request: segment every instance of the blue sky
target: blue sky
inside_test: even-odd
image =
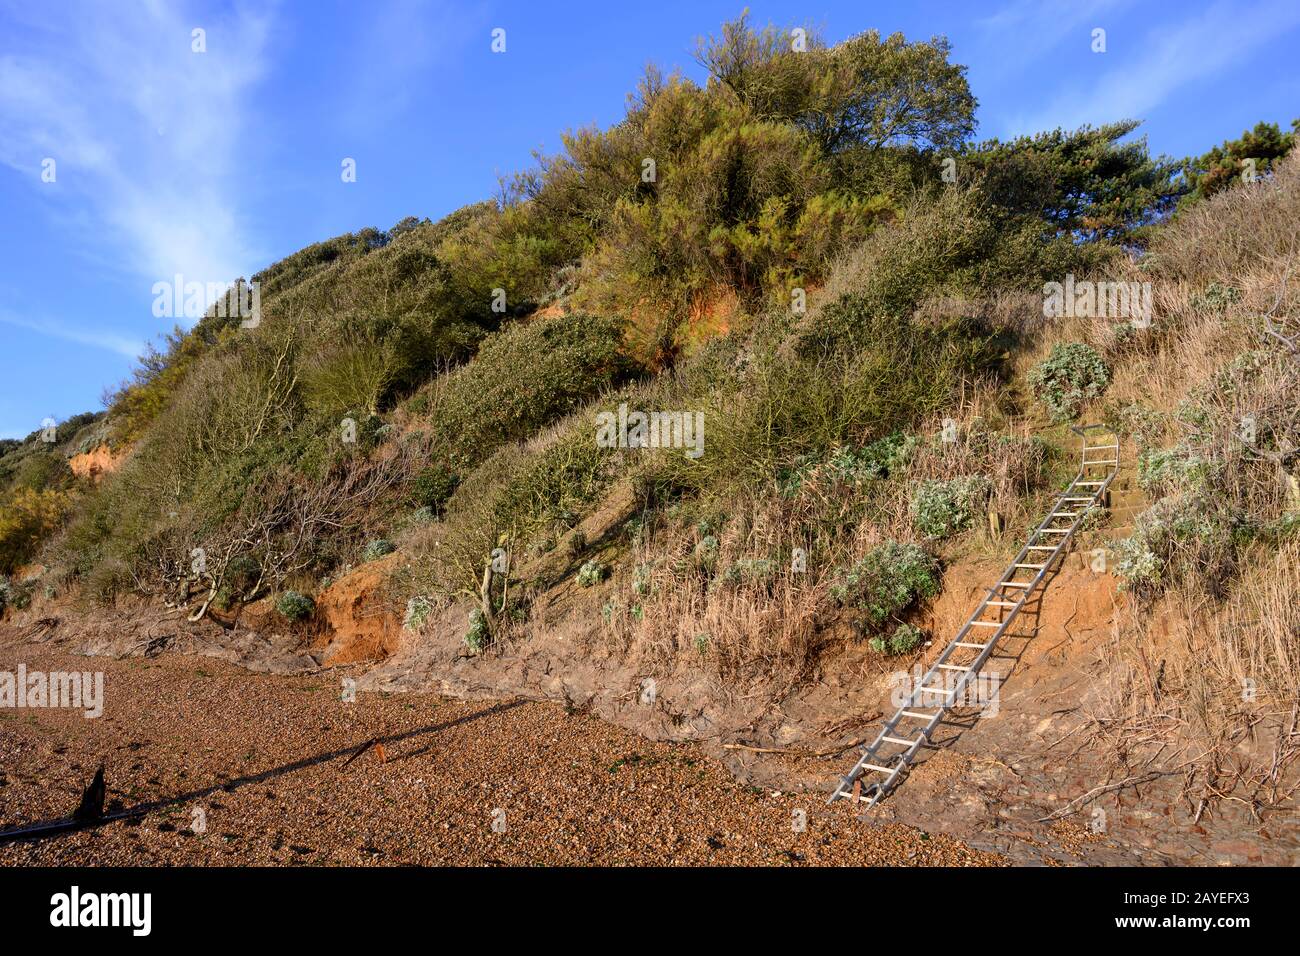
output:
[[[407,215],[435,218],[494,192],[497,174],[524,167],[535,147],[554,151],[565,128],[615,122],[647,61],[701,76],[690,55],[694,39],[740,13],[744,2],[510,3],[395,0],[260,3],[0,0],[0,437],[23,437],[49,415],[58,420],[99,407],[102,391],[125,378],[142,346],[174,323],[153,315],[153,285],[180,273],[189,281],[230,281],[318,240],[371,225],[386,228]],[[1155,153],[1198,153],[1262,119],[1288,124],[1300,111],[1300,74],[1293,67],[1300,8],[1293,0],[1148,2],[1121,0],[879,3],[831,0],[755,2],[749,4],[754,22],[818,25],[832,42],[873,27],[917,39],[946,34],[978,100],[979,139],[1136,116]],[[506,53],[491,52],[493,29],[505,29]],[[356,182],[341,181],[343,159],[356,160]],[[1095,28],[1106,30],[1106,53],[1091,52]],[[192,52],[194,29],[203,29],[207,52]],[[42,180],[47,157],[55,160],[53,183]]]

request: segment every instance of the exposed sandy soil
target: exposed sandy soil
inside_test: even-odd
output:
[[[382,660],[392,654],[397,648],[401,623],[386,599],[384,584],[393,567],[402,557],[394,553],[356,568],[333,583],[317,597],[317,614],[323,626],[319,639],[313,645],[313,649],[319,651],[325,666]]]
[[[125,456],[124,452],[116,454],[106,445],[100,445],[89,451],[72,456],[68,462],[70,470],[78,477],[97,483],[107,474],[115,471]]]
[[[796,796],[745,786],[695,745],[651,742],[585,714],[568,713],[559,704],[530,701],[456,701],[423,695],[359,694],[351,705],[340,700],[340,673],[297,676],[254,674],[213,659],[170,655],[120,660],[75,656],[46,646],[13,644],[0,648],[0,669],[104,670],[106,711],[96,720],[65,709],[0,710],[0,825],[8,827],[67,816],[101,762],[106,766],[109,808],[158,805],[141,819],[42,840],[0,844],[0,863],[7,865],[161,864],[772,865],[999,865],[1001,858],[901,824],[858,823],[842,804],[828,809],[813,795]],[[373,746],[347,765],[360,745],[379,737],[383,750]],[[205,833],[195,833],[198,808],[206,815]],[[806,829],[796,833],[797,810],[806,813]]]

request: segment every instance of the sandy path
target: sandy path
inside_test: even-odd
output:
[[[1001,859],[946,838],[896,824],[872,826],[857,822],[846,804],[826,809],[819,794],[775,794],[741,785],[696,746],[656,743],[552,703],[457,701],[428,696],[358,694],[355,704],[342,702],[338,676],[284,677],[252,674],[207,658],[110,659],[78,657],[27,644],[0,648],[0,671],[103,670],[106,708],[97,720],[66,709],[0,709],[0,828],[68,816],[101,761],[106,767],[109,808],[167,801],[141,819],[40,841],[0,844],[0,864],[541,865],[625,864],[678,865],[997,865]],[[373,747],[344,767],[360,744],[381,737],[385,760]],[[206,832],[195,834],[196,808],[205,816]],[[806,828],[796,833],[797,810],[806,813]]]

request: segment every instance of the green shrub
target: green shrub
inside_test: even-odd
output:
[[[236,556],[227,564],[224,577],[227,584],[233,593],[247,595],[258,583],[262,576],[262,569],[257,559],[250,555],[243,554]]]
[[[888,647],[891,654],[899,655],[911,652],[920,646],[923,640],[923,634],[919,629],[909,624],[900,624],[889,639]]]
[[[636,565],[632,577],[632,589],[636,594],[645,596],[650,594],[653,586],[651,565],[644,563]]]
[[[395,546],[389,541],[385,539],[378,539],[368,543],[364,548],[362,552],[362,562],[369,562],[373,561],[392,553],[396,550]]]
[[[797,490],[813,464],[824,461],[829,449],[845,446],[868,430],[901,431],[948,406],[956,382],[987,367],[993,356],[989,336],[965,321],[937,327],[874,308],[867,296],[848,295],[820,309],[818,320],[753,360],[742,386],[716,388],[686,406],[702,410],[707,424],[707,446],[703,457],[691,460],[678,453],[659,454],[653,464],[663,485],[717,495],[726,489],[767,484],[776,476],[788,495]],[[839,462],[854,479],[899,464],[908,442],[890,440],[866,453],[861,463],[857,451],[842,453]],[[822,334],[829,329],[836,333],[832,343]]]
[[[298,592],[290,590],[279,595],[275,604],[276,610],[289,621],[300,621],[311,615],[315,609],[315,602],[309,597]]]
[[[408,520],[410,524],[417,526],[423,526],[431,524],[437,520],[437,513],[432,509],[426,506],[422,506],[411,513]]]
[[[777,565],[774,561],[764,558],[743,558],[737,560],[726,569],[722,576],[721,580],[729,584],[752,583],[766,583],[775,577]]]
[[[949,480],[924,480],[913,489],[909,509],[914,527],[922,534],[931,538],[946,538],[970,528],[988,500],[992,486],[988,478],[976,475],[960,477]]]
[[[500,444],[529,437],[544,426],[579,408],[586,400],[603,393],[626,378],[632,369],[621,353],[622,325],[615,320],[576,314],[515,323],[486,341],[473,361],[452,373],[436,399],[432,426],[453,461],[474,465]]]
[[[24,610],[30,606],[32,594],[31,589],[18,585],[10,585],[7,600],[7,604],[17,610]]]
[[[329,346],[316,351],[304,364],[301,374],[303,391],[307,405],[315,411],[332,416],[359,408],[369,415],[376,415],[396,378],[395,361],[391,353],[392,346],[382,341],[355,341]]]
[[[71,507],[71,500],[67,493],[55,490],[35,490],[25,487],[18,487],[0,500],[0,573],[10,573],[31,559],[41,545],[63,522]]]
[[[778,473],[778,481],[782,494],[791,498],[808,482],[820,478],[855,486],[897,475],[905,469],[920,443],[916,436],[896,432],[865,445],[846,444],[835,448],[822,465],[816,455],[801,455],[792,465]]]
[[[1194,307],[1217,312],[1221,312],[1241,300],[1242,294],[1240,290],[1234,287],[1221,284],[1217,281],[1209,283],[1203,292],[1192,297],[1191,303]]]
[[[408,600],[403,620],[403,627],[408,630],[419,631],[433,610],[433,604],[426,597],[417,595],[412,597]]]
[[[1155,497],[1182,491],[1206,491],[1213,474],[1213,465],[1211,461],[1191,447],[1188,443],[1183,442],[1168,449],[1153,449],[1139,453],[1137,465],[1137,480],[1140,488],[1150,496]]]
[[[887,638],[882,635],[876,635],[868,639],[868,645],[874,652],[896,656],[909,653],[919,647],[923,639],[922,631],[913,626],[905,623],[899,625],[892,634]]]
[[[894,476],[906,467],[919,445],[919,440],[916,436],[895,432],[859,448],[844,445],[833,453],[829,463],[834,474],[841,480],[854,484]]]
[[[1122,590],[1131,591],[1145,598],[1154,598],[1175,583],[1194,582],[1205,591],[1221,596],[1235,568],[1236,544],[1240,529],[1234,517],[1207,498],[1191,495],[1179,495],[1161,499],[1136,518],[1133,534],[1115,544],[1115,572]]]
[[[582,587],[591,587],[603,581],[608,573],[608,567],[599,561],[591,558],[581,566],[577,574],[577,583]]]
[[[1085,343],[1072,342],[1054,344],[1049,357],[1030,370],[1028,380],[1035,397],[1047,407],[1055,421],[1066,421],[1076,417],[1084,402],[1099,396],[1109,383],[1110,372],[1100,354],[1091,346]]]
[[[1140,449],[1147,449],[1160,439],[1165,423],[1165,416],[1151,407],[1139,402],[1130,402],[1117,407],[1113,406],[1107,408],[1105,416],[1106,424],[1118,434],[1131,436]]]
[[[875,548],[841,575],[839,580],[831,587],[831,596],[841,604],[865,611],[867,624],[872,629],[878,629],[922,598],[929,598],[938,593],[938,563],[919,546],[889,541]]]
[[[698,566],[706,570],[712,569],[716,563],[719,555],[720,547],[718,538],[713,535],[705,535],[697,543],[693,551],[693,557]]]
[[[468,614],[468,628],[464,638],[465,643],[470,650],[476,653],[481,652],[486,647],[490,640],[490,632],[486,616],[480,608],[474,608]]]
[[[416,476],[412,484],[412,489],[415,502],[435,515],[441,514],[447,502],[451,497],[460,483],[460,478],[443,464],[436,464],[421,470]]]

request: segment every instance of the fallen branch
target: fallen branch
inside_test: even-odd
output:
[[[1062,818],[1076,812],[1089,802],[1104,794],[1130,786],[1137,786],[1160,777],[1174,775],[1182,771],[1176,770],[1167,771],[1151,771],[1126,778],[1116,783],[1098,787],[1071,801],[1064,807],[1036,821],[1040,823]]]

